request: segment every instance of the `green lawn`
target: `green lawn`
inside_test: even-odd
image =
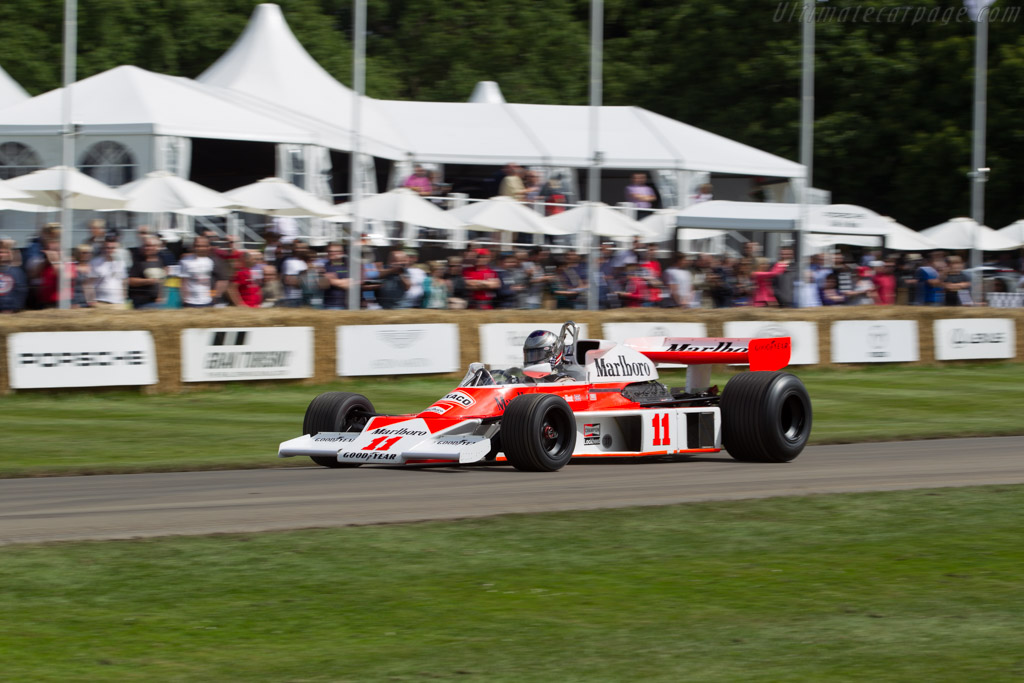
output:
[[[1024,486],[810,497],[502,517],[480,520],[277,533],[0,547],[0,652],[4,652],[1,679],[16,681],[391,681],[435,679],[473,681],[1018,681],[1024,678],[1024,547],[1020,542]]]
[[[359,391],[370,397],[379,411],[417,412],[448,391],[456,382],[449,378],[379,378],[345,381],[319,387],[232,383],[219,390],[176,395],[143,396],[135,392],[68,393],[62,394],[22,393],[0,399],[0,440],[4,444],[0,476],[279,466],[277,443],[299,434],[305,406],[319,392],[329,390]],[[1024,402],[1024,363],[996,363],[929,367],[872,367],[863,369],[815,370],[791,369],[806,382],[815,409],[812,443],[1024,433],[1020,410]],[[667,376],[666,384],[683,385],[682,373]],[[718,374],[714,381],[724,386],[728,374]]]

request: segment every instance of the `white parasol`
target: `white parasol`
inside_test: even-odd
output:
[[[359,200],[357,209],[361,217],[377,220],[399,222],[427,228],[454,230],[465,228],[465,223],[450,212],[445,211],[409,188],[396,188],[387,192],[366,197]],[[353,208],[349,202],[335,207],[335,216],[329,219],[340,222],[347,222],[351,220]]]
[[[61,197],[66,181],[69,194],[69,207],[76,210],[109,210],[122,209],[127,201],[118,191],[74,168],[57,166],[32,172],[6,181],[9,185],[31,195],[33,204],[54,209],[61,209]],[[38,207],[29,207],[29,211],[37,211]],[[9,208],[17,208],[12,201]]]
[[[542,219],[552,227],[553,234],[583,234],[593,229],[593,234],[603,237],[622,239],[638,236],[647,241],[657,239],[658,235],[640,222],[629,217],[621,211],[601,202],[582,202],[574,208]],[[591,229],[592,216],[596,219]]]
[[[543,217],[535,211],[522,203],[508,196],[497,196],[483,201],[473,202],[452,211],[451,214],[466,222],[469,229],[496,230],[519,233],[538,234],[565,234],[553,232],[551,224],[544,221]]]
[[[118,188],[128,201],[123,210],[144,213],[174,213],[188,215],[222,215],[231,211],[227,207],[234,206],[234,199],[194,182],[165,171],[155,171],[138,180],[124,185]]]
[[[231,190],[225,193],[233,202],[233,207],[242,212],[274,216],[303,217],[313,217],[326,218],[338,214],[338,208],[311,193],[277,177],[263,178],[254,183]]]

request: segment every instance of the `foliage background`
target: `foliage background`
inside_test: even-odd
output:
[[[863,204],[919,229],[969,212],[974,26],[970,21],[914,21],[910,12],[899,22],[834,21],[817,26],[814,185],[832,191],[834,201]],[[781,19],[795,3],[764,0],[724,3],[719,0],[606,0],[604,103],[611,105],[636,105],[795,160],[798,138],[801,24]],[[497,80],[509,102],[587,104],[589,23],[588,0],[416,0],[368,0],[367,93],[377,98],[464,101],[478,80]],[[127,63],[158,72],[195,78],[229,48],[245,26],[257,0],[79,0],[79,79]],[[1018,123],[1024,98],[1024,15],[1014,21],[990,23],[987,163],[993,170],[986,191],[988,224],[999,227],[1024,216],[1024,195],[1017,186],[1024,169],[1024,130]],[[60,86],[63,0],[4,0],[0,5],[0,66],[34,95]],[[279,0],[290,27],[312,56],[342,83],[351,84],[351,0]],[[890,0],[830,0],[818,6],[842,9],[896,7]],[[907,7],[957,11],[958,1],[915,0]],[[1008,0],[999,0],[994,7],[1011,8]]]

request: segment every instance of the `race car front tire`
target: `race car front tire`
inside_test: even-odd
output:
[[[576,435],[575,420],[571,409],[562,397],[549,394],[526,394],[514,398],[505,410],[501,424],[501,441],[507,461],[518,470],[551,472],[559,470],[569,462],[575,449]]]
[[[738,374],[729,380],[721,397],[722,437],[724,447],[735,460],[751,462],[790,462],[801,453],[810,435],[812,420],[811,403],[806,389],[800,380],[792,374],[781,372],[750,371]]]
[[[327,392],[317,396],[309,405],[304,416],[303,434],[314,435],[320,432],[338,432],[361,431],[366,421],[366,416],[374,412],[373,405],[364,395],[348,392]],[[340,463],[335,456],[310,456],[315,463],[321,466],[331,468],[346,468],[359,467],[360,463]]]

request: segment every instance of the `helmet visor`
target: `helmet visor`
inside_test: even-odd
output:
[[[551,361],[552,349],[550,346],[543,346],[541,347],[524,349],[524,364],[528,366],[543,362]]]

